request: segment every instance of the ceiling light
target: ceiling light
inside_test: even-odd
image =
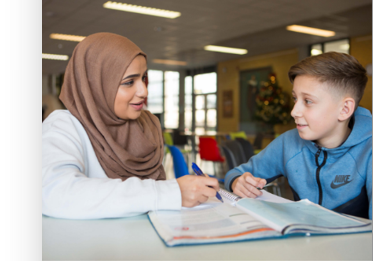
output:
[[[312,49],[311,52],[312,57],[313,56],[317,55],[322,54],[322,51],[318,49]]]
[[[54,34],[50,34],[50,38],[53,39],[69,41],[74,41],[78,42],[82,41],[85,37],[86,36],[69,35],[65,34],[60,34],[52,33]]]
[[[297,25],[291,25],[286,27],[287,30],[296,32],[308,34],[320,36],[325,37],[330,37],[335,35],[335,32],[333,31],[326,30],[315,28],[303,26]]]
[[[220,46],[208,45],[204,47],[204,50],[217,52],[228,53],[237,54],[242,55],[247,53],[247,51],[246,49],[236,48],[226,47]]]
[[[169,60],[157,59],[153,59],[152,62],[155,63],[161,64],[174,65],[180,65],[184,66],[187,65],[187,62],[183,61]]]
[[[69,57],[68,55],[64,55],[52,54],[42,53],[42,59],[58,60],[66,61],[70,58]]]
[[[103,6],[104,8],[117,10],[130,12],[148,15],[163,17],[173,19],[180,16],[181,14],[180,12],[170,11],[166,10],[140,6],[136,5],[127,4],[108,1],[108,2],[104,3]]]

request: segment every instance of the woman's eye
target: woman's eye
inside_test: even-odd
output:
[[[307,104],[311,104],[313,102],[310,100],[306,99],[305,102]]]
[[[292,97],[292,98],[294,102],[298,99],[296,97]]]
[[[131,85],[132,85],[134,81],[133,80],[126,82],[125,82],[120,85],[128,85],[126,86]]]

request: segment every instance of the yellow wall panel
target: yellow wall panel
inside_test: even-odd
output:
[[[353,56],[365,67],[372,64],[372,35],[366,35],[368,36],[363,36],[351,38],[350,45],[350,54]],[[368,76],[368,81],[361,101],[360,102],[360,106],[369,109],[372,113],[372,75]]]
[[[218,64],[218,127],[219,131],[239,131],[240,107],[239,101],[240,89],[240,72],[242,71],[266,67],[271,66],[277,77],[277,81],[279,85],[285,91],[291,94],[292,89],[292,85],[289,80],[287,74],[291,66],[298,62],[298,49],[292,49],[253,57],[249,57],[222,62]],[[233,90],[233,117],[227,118],[223,116],[223,92],[229,90]]]

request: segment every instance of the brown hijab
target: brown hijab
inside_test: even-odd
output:
[[[124,120],[117,117],[114,112],[114,102],[121,79],[130,64],[137,55],[147,56],[135,44],[125,37],[110,33],[97,33],[87,37],[76,46],[66,69],[60,99],[71,113],[81,122],[89,137],[97,157],[106,174],[110,178],[120,178],[124,180],[130,177],[137,177],[141,179],[165,180],[165,173],[162,165],[163,153],[163,140],[159,119],[148,111],[142,111],[141,116],[135,120]]]

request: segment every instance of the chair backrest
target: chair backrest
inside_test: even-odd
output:
[[[237,163],[236,162],[233,154],[228,147],[224,146],[221,146],[226,159],[227,164],[228,168],[228,170],[230,170],[236,167],[237,165]]]
[[[172,137],[170,133],[168,132],[163,132],[164,141],[166,145],[174,145]]]
[[[173,145],[186,145],[188,144],[188,140],[186,136],[182,135],[180,135],[180,130],[176,129],[173,129]]]
[[[235,140],[237,138],[242,138],[247,139],[247,136],[245,132],[243,131],[239,131],[241,132],[231,132],[230,135],[229,133],[231,140]]]
[[[228,140],[230,141],[226,141],[222,142],[222,146],[224,146],[228,148],[233,154],[236,162],[236,166],[233,167],[235,167],[241,165],[241,164],[246,162],[243,149],[239,142],[235,140]]]
[[[246,163],[254,154],[254,150],[253,147],[249,141],[245,139],[241,138],[237,138],[236,141],[239,142],[243,149],[245,157],[245,158]]]
[[[263,135],[262,133],[258,133],[255,138],[253,144],[254,149],[262,149],[262,145]]]
[[[169,149],[171,153],[173,159],[173,163],[174,167],[175,178],[178,178],[189,174],[189,172],[188,167],[186,163],[183,155],[180,150],[176,147],[171,145],[166,145]]]
[[[199,151],[200,157],[202,160],[224,162],[225,160],[222,156],[216,140],[214,138],[210,137],[206,137],[200,136],[199,139]]]

